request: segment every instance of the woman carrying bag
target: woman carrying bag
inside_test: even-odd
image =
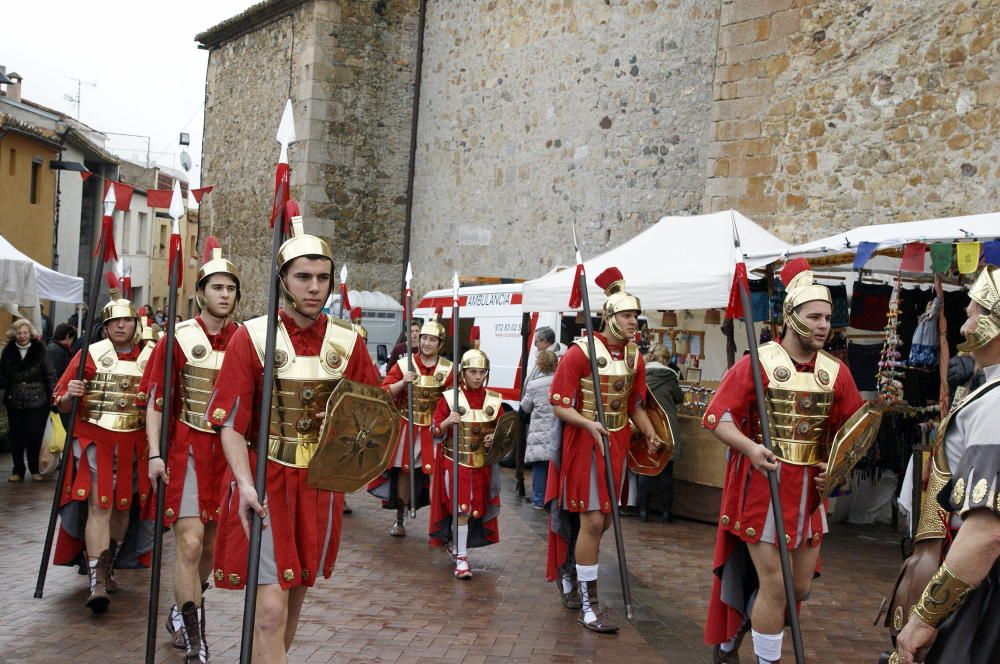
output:
[[[38,337],[38,333],[27,319],[19,319],[13,323],[7,334],[8,342],[0,355],[0,389],[3,393],[3,402],[7,410],[13,467],[8,482],[23,482],[26,471],[30,472],[34,481],[43,481],[39,466],[40,447],[48,418],[54,382],[54,376],[45,345]],[[24,464],[27,455],[27,470]]]

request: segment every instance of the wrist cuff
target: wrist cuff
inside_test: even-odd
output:
[[[943,562],[924,590],[919,600],[914,606],[911,612],[911,616],[915,616],[930,626],[936,629],[964,603],[969,592],[975,588],[957,576],[948,568],[947,564]]]

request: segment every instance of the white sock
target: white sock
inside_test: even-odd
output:
[[[564,593],[568,594],[573,591],[573,587],[572,576],[568,575],[562,575],[560,581]]]
[[[736,647],[736,636],[734,638],[724,643],[720,644],[720,650],[728,653],[733,651]]]
[[[467,525],[458,525],[458,538],[456,555],[461,556],[467,556],[467,545],[469,526]]]
[[[577,564],[576,567],[581,599],[581,606],[584,622],[589,623],[595,621],[597,618],[596,614],[592,607],[587,588],[586,582],[591,581],[596,581],[598,576],[598,565],[581,565]]]
[[[91,573],[89,574],[90,592],[92,592],[95,590],[97,578],[95,571],[97,567],[99,559],[95,558],[88,558],[88,566]]]
[[[780,660],[781,656],[783,636],[783,631],[776,634],[764,634],[751,629],[751,631],[754,647],[754,652],[758,659],[758,664],[766,664]]]
[[[178,605],[174,604],[171,609],[170,614],[170,619],[176,631],[183,628],[183,619],[180,612]]]

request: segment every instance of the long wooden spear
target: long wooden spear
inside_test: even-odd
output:
[[[168,458],[171,426],[174,382],[174,354],[177,290],[181,281],[182,247],[179,220],[185,214],[179,183],[175,178],[169,212],[174,221],[169,256],[169,283],[164,366],[162,402],[163,408],[159,436],[160,455],[165,464]],[[155,664],[156,639],[162,557],[163,525],[163,512],[165,500],[165,487],[161,478],[156,479],[156,507],[154,525],[154,536],[148,607],[145,664]]]
[[[603,452],[606,485],[608,493],[619,566],[620,579],[627,620],[632,621],[634,614],[619,509],[611,458],[610,442],[607,434],[601,434],[601,441]],[[584,317],[591,374],[594,390],[597,420],[606,431],[607,428],[602,394],[600,389],[601,383],[598,367],[585,268],[578,245],[574,224],[573,229],[574,248],[576,253],[577,267],[575,288],[578,288]]]
[[[113,224],[116,200],[114,183],[110,183],[104,202],[104,213],[101,230],[94,256],[94,263],[86,312],[78,313],[78,321],[82,338],[81,346],[78,354],[79,362],[77,368],[76,380],[84,381],[90,342],[92,322],[96,316],[97,302],[104,265],[111,257],[118,259],[114,244],[114,231]],[[72,397],[69,422],[66,432],[66,445],[63,450],[55,483],[54,492],[34,594],[34,598],[42,598],[53,541],[57,517],[67,468],[74,463],[73,446],[73,435],[81,397]],[[85,324],[83,316],[87,316]]]
[[[755,332],[746,266],[744,262],[735,217],[733,217],[733,232],[735,249],[739,257],[734,276],[734,290],[738,292],[747,339],[755,390],[755,394],[763,443],[768,452],[773,452],[773,447],[763,384],[756,336]],[[796,663],[804,664],[805,656],[796,603],[788,546],[786,541],[778,476],[776,470],[768,470],[767,474],[775,526],[776,542],[778,547],[787,607]],[[731,293],[728,315],[733,318],[739,313],[731,302],[735,293]]]
[[[255,491],[262,505],[266,494],[266,479],[269,426],[275,363],[278,293],[277,256],[283,240],[284,228],[287,224],[286,204],[288,200],[290,173],[287,151],[290,144],[295,141],[295,131],[290,98],[286,103],[276,137],[281,146],[279,161],[276,170],[275,196],[271,220],[272,228],[271,277],[269,288],[261,401],[259,406],[260,420],[256,441]],[[251,527],[243,619],[241,637],[240,664],[250,664],[252,656],[255,609],[258,585],[262,531],[262,518],[254,511],[251,516]]]

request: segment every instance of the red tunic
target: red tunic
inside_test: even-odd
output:
[[[611,511],[602,457],[597,450],[598,444],[588,430],[565,424],[562,428],[561,457],[550,462],[545,502],[556,501],[561,512]],[[550,388],[550,402],[555,406],[566,407],[570,405],[577,407],[582,402],[581,380],[591,376],[590,360],[578,345],[572,344],[560,361]],[[616,500],[620,497],[625,463],[631,440],[631,428],[627,426],[610,434],[609,439]],[[550,529],[549,536],[547,579],[552,580],[558,577],[557,569],[565,562],[571,542]],[[638,353],[633,384],[627,407],[630,415],[645,402],[647,394],[644,359]],[[623,357],[624,345],[610,345],[603,335],[595,333],[595,343],[603,343],[615,360]],[[598,503],[590,505],[590,494],[592,470],[596,470]],[[571,398],[569,404],[562,400],[567,397]],[[593,468],[596,459],[598,466]]]
[[[285,466],[269,460],[267,464],[266,493],[268,504],[267,525],[272,531],[279,582],[283,590],[300,585],[312,587],[320,570],[327,579],[331,575],[339,548],[343,494],[312,488],[307,485],[308,469]],[[229,426],[249,439],[258,431],[261,414],[256,406],[262,398],[263,367],[246,327],[240,327],[229,342],[221,371],[208,409],[212,421]],[[221,588],[240,589],[245,583],[249,543],[241,524],[238,511],[239,495],[231,468],[225,472],[215,559],[216,584]],[[327,316],[321,315],[312,326],[304,329],[298,327],[289,315],[280,309],[279,314],[297,356],[319,355],[327,325]],[[370,385],[379,385],[379,375],[369,356],[363,339],[358,337],[343,375],[350,380]],[[251,474],[256,470],[256,453],[251,447],[248,452]],[[331,504],[333,508],[333,520],[329,539],[324,541]],[[325,548],[326,556],[320,560]]]
[[[705,634],[706,642],[712,644],[722,643],[734,637],[743,620],[743,607],[734,607],[723,602],[721,574],[724,566],[740,541],[752,543],[760,540],[770,508],[769,483],[766,474],[755,472],[747,457],[731,449],[728,455],[713,566],[715,575]],[[820,473],[817,467],[784,463],[779,459],[779,484],[785,533],[793,544],[799,540],[799,521],[801,515],[803,536],[811,532],[812,536],[803,541],[810,546],[820,546],[827,504],[815,488],[815,477]],[[727,371],[703,418],[703,426],[713,431],[728,411],[742,433],[754,440],[760,434],[760,426],[750,356],[744,356]],[[830,439],[846,420],[864,404],[847,366],[841,362],[833,390],[833,399],[826,427]],[[813,372],[814,363],[796,364],[797,371]],[[764,390],[769,385],[766,373],[761,369]],[[805,510],[800,511],[803,492],[806,496]]]
[[[392,455],[393,465],[367,486],[368,491],[382,499],[384,507],[396,507],[395,494],[390,491],[388,485],[392,485],[394,491],[395,484],[392,480],[392,472],[409,472],[410,456],[408,440],[408,425],[405,415],[407,411],[407,392],[404,388],[397,396],[395,402],[401,413],[399,421],[400,425],[400,434]],[[434,443],[431,427],[413,424],[414,443],[419,449],[423,475],[429,476],[433,473]],[[391,366],[381,386],[391,395],[390,386],[402,380],[403,372],[398,363]],[[432,375],[437,365],[437,360],[429,366],[423,365],[420,355],[415,353],[413,357],[414,367],[420,375]],[[422,482],[417,488],[417,503],[415,509],[427,504],[426,489]],[[441,382],[449,384],[451,380],[451,370]],[[402,447],[401,461],[397,464],[395,460]],[[421,501],[420,490],[424,489],[425,497]]]
[[[80,448],[74,468],[69,468],[65,472],[60,507],[75,501],[87,501],[95,482],[101,508],[130,511],[135,497],[133,490],[137,483],[140,506],[146,502],[149,491],[145,433],[143,429],[130,432],[111,431],[82,419],[82,401],[77,410],[77,417],[73,425],[73,436]],[[54,556],[54,563],[62,565],[74,564],[85,543],[61,526]],[[69,381],[76,379],[80,360],[80,352],[76,352],[54,389],[54,403],[67,393]],[[136,361],[143,347],[136,343],[129,352],[117,354],[119,360]],[[93,379],[97,372],[93,359],[87,355],[84,376],[85,382]],[[94,445],[96,454],[96,478],[92,475],[86,449]],[[74,450],[70,444],[67,450]]]
[[[180,388],[181,373],[187,362],[187,358],[179,345],[174,343],[174,370],[172,418],[169,448],[165,460],[171,481],[166,486],[163,523],[168,526],[178,520],[189,456],[193,456],[198,488],[199,517],[203,523],[215,520],[219,511],[220,489],[226,465],[219,435],[192,428],[180,418],[182,407]],[[140,394],[154,398],[154,408],[161,413],[167,337],[163,336],[155,347],[140,384]],[[200,315],[194,318],[204,330],[212,351],[224,351],[238,328],[234,322],[227,322],[218,334],[209,334]],[[147,513],[155,509],[155,501],[149,501]],[[148,519],[156,516],[150,513]]]
[[[469,516],[469,547],[485,546],[499,541],[498,515],[500,507],[499,485],[492,466],[473,468],[459,465],[458,482],[459,512]],[[447,544],[451,538],[452,500],[451,494],[453,462],[443,455],[443,446],[450,444],[452,428],[447,426],[442,432],[441,444],[437,448],[431,490],[431,516],[429,524],[430,544],[440,546]],[[471,409],[482,409],[488,389],[484,387],[476,390],[462,389]],[[441,397],[433,415],[434,426],[438,428],[451,412],[448,400],[449,395]]]

